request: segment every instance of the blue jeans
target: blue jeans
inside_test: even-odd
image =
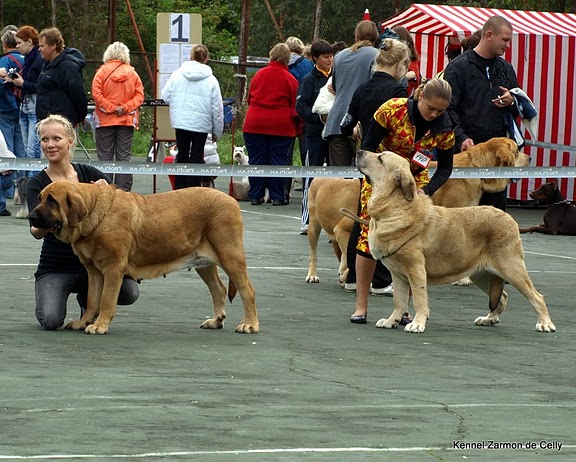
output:
[[[25,151],[19,119],[19,111],[17,110],[7,112],[0,112],[0,128],[5,139],[8,148],[16,157],[23,158],[25,155]]]
[[[251,165],[269,165],[284,166],[289,165],[289,157],[292,153],[293,137],[256,134],[245,133],[243,134],[246,147],[248,151],[249,159]],[[285,178],[279,177],[249,177],[250,186],[249,199],[255,200],[264,198],[265,188],[268,187],[271,200],[278,201],[288,200],[284,192]]]
[[[25,148],[25,158],[40,158],[41,156],[40,142],[37,136],[36,127],[38,120],[35,112],[35,108],[33,108],[31,113],[26,109],[23,102],[20,112],[20,125],[22,138]]]
[[[6,196],[7,191],[9,196],[9,190],[14,188],[14,181],[16,178],[16,174],[14,171],[9,175],[0,175],[0,212],[6,211],[6,201],[7,197]]]
[[[47,330],[55,330],[63,325],[66,317],[68,296],[72,293],[77,293],[77,300],[83,313],[87,304],[88,278],[86,270],[82,270],[75,274],[57,273],[49,273],[43,274],[36,278],[35,285],[36,304],[35,311],[36,318],[42,327]],[[132,279],[125,277],[120,290],[118,301],[118,305],[129,305],[135,302],[139,296],[139,290],[137,282]]]
[[[0,112],[0,130],[4,136],[8,150],[10,150],[16,157],[21,158],[25,156],[25,150],[22,137],[19,120],[19,110],[15,109],[14,111],[5,112],[5,111]],[[13,197],[14,193],[14,185],[7,191],[7,197]],[[23,176],[26,172],[18,171],[17,176]]]

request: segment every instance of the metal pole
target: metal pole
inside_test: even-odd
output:
[[[110,44],[116,41],[116,27],[117,9],[117,5],[116,0],[109,0],[108,26],[108,41]]]
[[[235,101],[235,114],[238,114],[244,100],[244,96],[246,89],[246,74],[247,70],[246,66],[250,19],[250,0],[242,0],[241,7],[241,19],[239,41],[239,52],[236,77],[237,79],[237,89]]]

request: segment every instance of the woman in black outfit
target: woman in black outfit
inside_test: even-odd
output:
[[[77,299],[82,311],[86,308],[88,288],[88,278],[87,271],[73,251],[71,244],[58,240],[51,231],[30,226],[30,232],[37,239],[43,239],[39,262],[35,275],[36,318],[44,329],[54,330],[62,326],[66,317],[67,299],[71,293],[77,293]],[[71,157],[76,141],[76,133],[71,123],[61,115],[51,115],[38,123],[38,130],[42,151],[48,162],[48,166],[27,181],[27,194],[28,206],[31,211],[38,205],[40,192],[52,182],[63,180],[84,183],[94,183],[95,188],[102,187],[98,185],[112,183],[107,176],[96,168],[86,165],[71,163]],[[118,301],[119,305],[128,305],[134,303],[140,294],[136,281],[129,278],[124,278]]]

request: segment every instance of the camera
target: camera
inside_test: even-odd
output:
[[[16,68],[10,68],[8,72],[8,76],[13,80],[18,78],[19,76],[19,75]]]

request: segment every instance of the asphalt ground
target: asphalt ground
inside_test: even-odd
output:
[[[43,331],[34,318],[34,272],[41,243],[30,236],[26,220],[0,216],[0,316],[0,460],[158,460],[232,461],[499,460],[576,460],[574,361],[576,347],[574,285],[576,249],[573,236],[523,235],[528,270],[538,290],[544,294],[558,332],[546,334],[535,332],[536,316],[528,302],[509,285],[509,307],[496,327],[477,327],[472,321],[488,311],[486,297],[476,287],[430,287],[431,318],[423,335],[374,328],[375,322],[392,311],[391,298],[371,296],[368,325],[350,324],[355,297],[337,286],[337,261],[324,234],[319,245],[319,284],[306,284],[308,252],[307,238],[298,234],[301,193],[294,193],[291,204],[283,207],[241,205],[245,221],[245,242],[250,276],[256,290],[261,329],[257,336],[233,332],[243,313],[239,296],[229,307],[224,329],[212,332],[198,328],[212,310],[208,291],[196,274],[184,271],[141,283],[141,295],[135,305],[120,307],[107,336],[92,336],[66,330]],[[511,208],[510,213],[522,226],[539,224],[544,210]],[[151,193],[152,176],[136,175],[135,192]],[[80,315],[74,297],[70,298],[68,315],[71,320]],[[229,178],[217,178],[217,187],[227,192]],[[167,178],[158,178],[158,191],[169,190]]]

